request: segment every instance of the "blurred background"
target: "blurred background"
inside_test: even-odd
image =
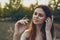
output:
[[[60,0],[0,0],[0,40],[13,40],[13,35],[15,26],[14,26],[16,22],[24,17],[27,18],[31,19],[33,11],[35,6],[40,5],[46,5],[52,7],[53,11],[52,12],[54,19],[54,23],[53,23],[56,30],[56,40],[60,40]]]

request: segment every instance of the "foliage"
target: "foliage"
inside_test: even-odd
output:
[[[4,8],[1,8],[1,3],[0,3],[0,17],[10,17],[17,20],[23,18],[26,14],[28,18],[31,18],[33,12],[32,12],[34,5],[31,5],[31,7],[29,8],[23,7],[22,4],[20,4],[21,0],[17,0],[17,1],[16,0],[10,0],[10,4],[8,4],[6,3],[5,7]],[[57,6],[60,2],[57,2],[57,4],[56,4],[56,1],[54,0],[55,3],[53,4],[55,7],[54,7],[54,14],[56,18],[57,16],[60,17],[60,16],[58,16],[58,15],[60,15],[59,13],[60,13],[59,11],[57,11],[58,9],[57,8],[58,6]],[[16,2],[16,4],[14,4]],[[51,5],[51,3],[49,5]],[[37,4],[34,4],[37,5]],[[16,5],[16,4],[18,4]],[[18,6],[19,6],[19,7]],[[32,9],[32,10],[31,10]],[[57,10],[56,10],[57,9]],[[57,14],[57,15],[56,15]]]

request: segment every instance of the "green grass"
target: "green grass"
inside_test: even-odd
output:
[[[14,24],[17,22],[9,22],[5,21],[7,22],[0,22],[0,40],[13,40],[14,27]],[[59,37],[60,31],[60,24],[58,23],[54,23],[54,26],[57,31],[56,30],[56,34],[57,38],[56,36],[57,39],[55,40],[60,40],[60,35]]]

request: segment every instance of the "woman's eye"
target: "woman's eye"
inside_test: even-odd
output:
[[[37,15],[37,12],[33,13],[36,15]]]
[[[43,15],[41,14],[38,15],[41,17],[43,17]]]

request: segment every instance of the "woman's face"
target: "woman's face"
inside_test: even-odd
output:
[[[44,12],[42,8],[36,8],[33,14],[32,20],[34,24],[42,24],[46,18],[45,12]]]

